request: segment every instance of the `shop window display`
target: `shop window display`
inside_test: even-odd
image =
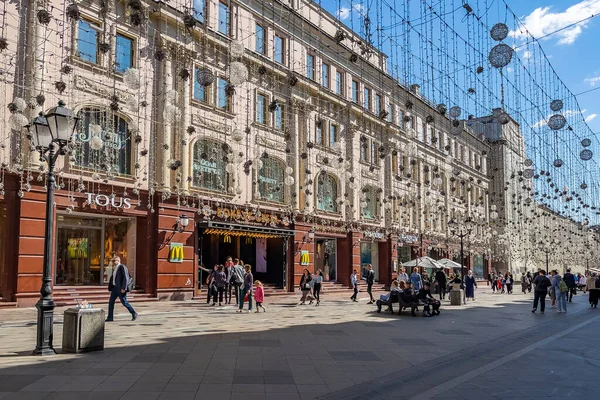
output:
[[[57,232],[55,285],[90,285],[90,286],[107,284],[112,274],[112,269],[110,261],[114,255],[118,255],[133,275],[135,269],[134,246],[135,219],[129,218],[101,218],[58,215]]]

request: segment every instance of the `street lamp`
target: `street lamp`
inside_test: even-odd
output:
[[[448,223],[448,227],[451,233],[459,238],[460,238],[460,251],[462,283],[465,284],[464,261],[464,238],[470,235],[474,227],[474,223],[470,217],[468,217],[461,223],[457,222],[453,217]],[[463,303],[467,304],[466,303],[465,293],[463,296]]]
[[[37,343],[32,355],[51,355],[56,353],[53,347],[53,314],[55,303],[51,296],[52,292],[51,284],[54,213],[54,167],[58,156],[65,153],[65,149],[72,137],[78,119],[72,111],[65,107],[64,101],[59,101],[58,106],[51,109],[45,114],[41,113],[27,127],[29,131],[29,137],[33,144],[40,154],[40,160],[47,161],[48,165],[46,209],[45,236],[42,285],[40,291],[41,296],[35,307],[38,309],[37,328]]]

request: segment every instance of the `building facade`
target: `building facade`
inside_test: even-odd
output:
[[[458,240],[448,231],[447,220],[471,217],[476,223],[466,247],[465,265],[483,278],[490,260],[488,156],[492,147],[487,139],[460,119],[460,108],[435,104],[420,96],[418,84],[400,84],[387,70],[386,57],[310,0],[296,0],[271,2],[202,0],[161,2],[74,2],[30,1],[26,10],[7,3],[5,12],[20,24],[5,27],[6,48],[0,53],[4,73],[2,115],[8,123],[1,127],[0,255],[2,299],[29,306],[37,300],[43,260],[46,164],[30,144],[24,124],[62,99],[80,117],[68,154],[59,158],[57,169],[56,214],[54,232],[53,283],[55,291],[104,286],[112,273],[108,262],[115,253],[130,267],[138,290],[161,299],[190,299],[204,282],[197,266],[211,267],[232,255],[252,265],[256,278],[293,291],[304,268],[323,271],[328,280],[348,284],[351,271],[372,264],[379,282],[389,284],[400,263],[421,255],[458,260]]]

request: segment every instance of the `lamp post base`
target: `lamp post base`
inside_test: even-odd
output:
[[[55,306],[55,303],[52,298],[41,298],[35,306],[38,310],[37,327],[37,342],[35,350],[32,353],[32,355],[55,355],[56,353],[53,347],[53,314]]]

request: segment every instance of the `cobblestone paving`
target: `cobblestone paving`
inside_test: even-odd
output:
[[[441,316],[432,318],[412,318],[407,310],[401,316],[375,312],[361,292],[359,303],[352,303],[343,295],[325,295],[320,307],[297,305],[298,295],[266,300],[267,313],[237,314],[233,306],[212,308],[201,302],[170,302],[135,304],[141,318],[133,323],[124,309],[117,304],[116,322],[107,324],[105,351],[84,354],[60,354],[62,339],[62,309],[56,309],[54,343],[60,353],[49,358],[28,355],[35,346],[35,309],[3,309],[0,314],[0,399],[245,399],[471,399],[526,399],[574,397],[578,399],[598,399],[593,379],[600,369],[600,348],[597,333],[600,329],[600,311],[587,308],[586,296],[577,296],[565,316],[548,307],[545,315],[530,313],[530,295],[493,295],[483,288],[476,301],[456,308],[443,304]]]

